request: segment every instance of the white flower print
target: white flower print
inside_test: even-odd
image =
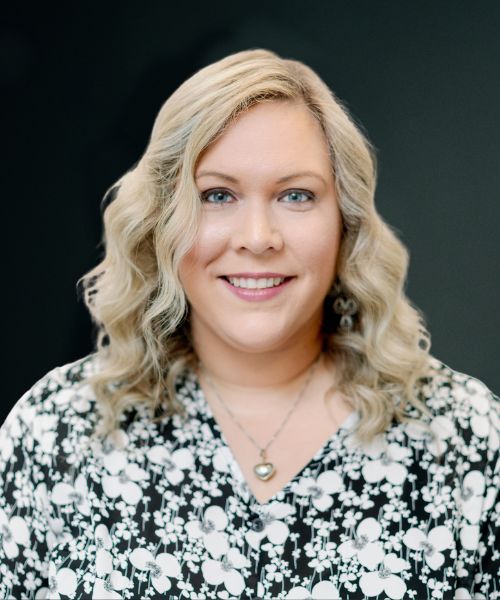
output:
[[[96,558],[95,562],[96,570],[96,574],[101,577],[112,572],[112,556],[109,551],[112,547],[111,538],[108,529],[105,525],[101,524],[96,527],[94,535],[96,550]]]
[[[76,589],[77,581],[75,572],[69,568],[62,568],[58,570],[53,561],[50,561],[48,575],[48,587],[40,588],[36,594],[36,598],[44,599],[49,598],[52,600],[59,600],[62,594],[66,596],[73,597]]]
[[[62,389],[54,395],[54,403],[60,405],[71,404],[71,407],[77,412],[82,413],[87,412],[90,408],[90,401],[93,397],[93,393],[92,389],[88,384],[77,389],[70,388]]]
[[[48,521],[47,542],[47,546],[49,550],[52,550],[55,546],[64,544],[72,539],[71,533],[66,529],[64,520],[61,518],[55,518],[49,517]]]
[[[476,592],[473,599],[469,592],[466,588],[460,587],[455,590],[454,595],[454,600],[482,600],[486,598],[483,594],[479,594]]]
[[[405,481],[407,473],[407,467],[399,462],[409,457],[411,453],[409,449],[400,445],[395,443],[390,443],[380,457],[365,463],[362,468],[362,475],[367,482],[372,483],[387,479],[392,485],[400,485]]]
[[[218,446],[215,450],[212,456],[212,464],[215,470],[224,473],[230,473],[234,481],[235,490],[247,503],[252,495],[249,487],[246,481],[239,465],[235,459],[233,454],[228,446]]]
[[[432,489],[428,486],[423,486],[421,492],[422,498],[426,503],[424,510],[430,514],[432,518],[437,519],[449,509],[451,505],[450,499],[451,501],[452,492],[451,487],[447,485],[441,486],[432,486]]]
[[[460,528],[460,539],[463,547],[468,550],[476,550],[479,543],[479,524],[482,512],[487,511],[494,505],[496,494],[496,487],[491,487],[485,490],[485,476],[479,471],[475,470],[467,473],[463,480],[461,489],[455,491],[454,496],[464,515],[467,520]]]
[[[159,553],[156,557],[149,551],[143,548],[137,548],[130,554],[130,562],[137,568],[141,570],[145,570],[150,572],[151,581],[156,590],[160,593],[170,590],[171,584],[169,577],[180,578],[181,574],[180,565],[176,557],[169,553]]]
[[[473,551],[477,550],[479,543],[479,526],[475,525],[463,524],[460,528],[460,540],[463,548],[467,550]]]
[[[360,442],[355,434],[351,434],[345,438],[344,445],[350,450],[360,450],[363,454],[363,455],[373,459],[379,457],[384,451],[386,447],[386,442],[383,435],[377,435],[369,442]]]
[[[305,588],[301,586],[295,587],[290,590],[285,598],[288,600],[301,600],[305,599],[322,600],[338,600],[340,597],[339,593],[335,585],[328,581],[320,581],[314,585],[310,592]]]
[[[13,453],[14,449],[14,444],[10,436],[7,432],[3,432],[0,441],[0,458],[5,462],[9,461]]]
[[[150,476],[147,472],[134,463],[128,463],[126,457],[125,453],[119,450],[113,450],[104,456],[103,461],[105,467],[111,475],[105,475],[102,479],[102,484],[104,492],[109,498],[116,498],[121,496],[126,503],[134,505],[138,504],[142,497],[143,493],[141,488],[136,482],[145,480]]]
[[[333,503],[332,494],[340,492],[343,488],[343,483],[341,477],[334,471],[330,470],[322,472],[317,479],[309,477],[303,477],[292,486],[292,491],[301,496],[310,496],[313,506],[319,510],[324,511],[331,507]]]
[[[361,564],[371,570],[375,568],[384,559],[384,553],[381,542],[378,541],[383,529],[376,519],[369,517],[360,522],[356,530],[356,534],[354,539],[344,542],[337,548],[344,560],[350,559],[355,555]]]
[[[405,582],[395,573],[399,573],[408,566],[406,561],[397,557],[396,554],[388,554],[379,566],[376,571],[366,572],[360,577],[359,584],[361,589],[367,597],[377,596],[383,591],[390,599],[397,600],[403,598],[407,587]]]
[[[332,560],[336,554],[335,549],[335,543],[331,542],[327,542],[323,547],[319,546],[309,547],[305,548],[307,556],[311,556],[313,558],[307,564],[318,574],[326,570],[331,570],[332,566]],[[282,578],[283,576],[281,570],[279,573]],[[280,546],[275,547],[280,549]]]
[[[421,423],[414,421],[406,424],[405,429],[408,436],[413,439],[420,440],[424,440],[429,451],[433,456],[438,456],[445,452],[448,446],[447,440],[456,433],[456,429],[451,419],[443,415],[437,415],[431,422],[429,426],[430,431]]]
[[[490,402],[485,392],[485,386],[480,382],[471,378],[467,382],[465,388],[467,392],[469,401],[474,411],[473,415],[471,416],[470,423],[471,428],[475,435],[481,438],[488,437],[490,430],[490,423],[487,415],[490,410]]]
[[[74,538],[66,528],[64,520],[58,517],[54,518],[49,516],[47,519],[47,547],[50,551],[56,546],[70,541]]]
[[[33,423],[33,437],[35,441],[37,441],[42,453],[53,453],[56,436],[57,415],[47,414],[42,414],[37,416]]]
[[[168,452],[164,446],[155,445],[147,452],[147,456],[150,461],[156,464],[163,466],[165,476],[171,484],[176,485],[180,483],[185,477],[183,470],[187,470],[194,469],[194,459],[192,454],[187,448],[177,450],[172,453]]]
[[[252,598],[404,600],[494,598],[498,555],[495,545],[499,505],[495,504],[495,422],[493,395],[436,362],[416,391],[430,411],[430,418],[422,417],[416,407],[408,406],[408,416],[427,422],[437,435],[437,442],[396,419],[368,445],[357,441],[350,430],[341,430],[318,460],[314,460],[274,498],[261,505],[249,490],[238,464],[206,409],[196,379],[175,384],[189,417],[186,421],[178,415],[152,422],[150,410],[137,406],[104,441],[89,437],[100,417],[93,390],[79,386],[95,357],[61,370],[34,387],[0,430],[0,576],[0,598],[41,598],[132,600],[136,598],[210,598],[220,600]],[[108,495],[121,474],[123,487],[136,491],[136,496],[120,489]],[[126,479],[130,465],[148,479]],[[440,445],[447,450],[441,460],[434,460]],[[382,464],[390,457],[395,464],[392,469]],[[37,433],[33,438],[34,423],[41,415]],[[15,518],[24,518],[25,529]]]
[[[204,561],[201,568],[206,581],[212,585],[220,585],[222,582],[230,594],[239,596],[245,588],[245,582],[238,570],[251,565],[250,561],[235,548],[231,548],[220,560],[209,559]]]
[[[403,537],[403,541],[407,547],[417,551],[422,551],[423,557],[430,568],[434,570],[440,568],[443,563],[445,558],[442,550],[450,549],[453,545],[453,536],[449,529],[444,526],[437,526],[430,530],[427,536],[422,530],[415,528],[410,528]]]
[[[232,464],[234,458],[230,449],[228,446],[221,446],[217,447],[213,454],[212,458],[212,462],[213,466],[216,470],[224,473],[226,472],[230,472],[230,467]]]
[[[155,529],[155,534],[161,539],[164,544],[175,543],[178,538],[182,533],[184,526],[184,519],[179,517],[172,518],[165,515],[161,515],[156,511],[154,517],[155,525],[159,525],[159,529]]]
[[[96,600],[119,600],[123,597],[117,592],[129,587],[131,583],[129,579],[125,577],[118,571],[114,570],[109,573],[105,579],[97,577],[95,580],[92,598]]]
[[[284,502],[273,501],[268,504],[257,519],[259,525],[257,530],[250,530],[245,533],[245,540],[255,549],[259,549],[261,541],[266,537],[273,544],[283,544],[289,535],[289,529],[288,525],[280,520],[294,513],[296,509],[292,506]]]
[[[426,444],[428,449],[434,456],[438,456],[445,452],[448,446],[447,440],[457,433],[455,426],[451,419],[443,415],[439,415],[434,418],[430,424],[430,428],[434,436],[426,436]]]
[[[210,553],[215,558],[219,558],[228,552],[229,548],[227,539],[227,535],[223,532],[227,526],[228,522],[228,517],[222,508],[218,506],[212,505],[205,510],[202,520],[191,521],[185,525],[186,530],[191,537],[198,538],[202,537],[205,546]]]
[[[75,481],[74,486],[67,483],[57,483],[54,487],[52,493],[52,501],[57,505],[64,505],[73,504],[82,514],[87,516],[90,515],[90,507],[88,499],[88,491],[86,481],[84,476],[80,474]]]
[[[13,516],[10,520],[4,510],[0,508],[0,538],[2,542],[5,553],[8,558],[18,557],[19,551],[18,545],[28,546],[29,542],[29,531],[24,519],[18,516]]]
[[[488,444],[491,450],[495,451],[499,449],[500,442],[499,438],[500,424],[498,412],[492,408],[491,394],[485,384],[478,380],[469,376],[465,376],[459,380],[454,391],[455,398],[466,406],[470,405],[472,412],[469,423],[471,431],[479,438],[488,438]]]
[[[483,511],[488,511],[494,504],[496,493],[494,486],[486,490],[485,487],[486,481],[482,472],[476,470],[467,472],[463,480],[461,489],[456,491],[455,497],[462,509],[463,514],[470,523],[477,524],[480,520]]]
[[[13,440],[20,439],[22,435],[22,431],[19,420],[15,414],[12,411],[7,417],[2,427],[0,435],[0,456],[2,460],[7,461],[11,458],[14,450],[14,444]]]
[[[103,445],[103,451],[107,454],[111,453],[114,450],[125,450],[129,444],[129,437],[126,432],[122,429],[115,429],[107,435]]]

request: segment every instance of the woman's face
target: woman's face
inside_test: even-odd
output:
[[[196,243],[181,262],[180,277],[189,303],[195,344],[214,340],[238,351],[257,352],[277,351],[318,333],[321,325],[323,301],[334,279],[342,227],[326,140],[319,124],[304,105],[279,101],[257,104],[241,115],[201,156],[196,167],[195,178],[202,200],[202,217]],[[265,285],[278,283],[272,276],[288,278],[277,287],[261,289],[246,286],[260,286],[259,279],[266,279]]]

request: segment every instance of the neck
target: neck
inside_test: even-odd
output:
[[[286,345],[278,349],[265,352],[246,352],[224,343],[206,328],[194,325],[192,329],[193,344],[202,368],[198,374],[203,383],[203,372],[207,373],[220,392],[234,408],[255,407],[261,402],[269,406],[270,402],[277,408],[290,402],[291,394],[298,390],[307,377],[310,369],[321,353],[323,340],[320,331],[308,331],[298,339],[293,339]],[[327,361],[322,356],[315,368],[314,379],[327,368]]]

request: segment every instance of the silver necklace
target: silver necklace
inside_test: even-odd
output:
[[[267,460],[267,449],[276,438],[282,430],[301,399],[310,381],[321,356],[321,352],[310,368],[309,374],[294,403],[282,422],[268,443],[262,449],[254,439],[243,427],[238,421],[233,413],[222,399],[215,385],[201,363],[199,361],[199,367],[203,372],[207,381],[212,388],[216,396],[226,411],[234,422],[258,450],[260,455],[260,462],[255,465],[253,469],[255,474],[260,480],[265,481],[269,480],[276,472],[275,465]]]

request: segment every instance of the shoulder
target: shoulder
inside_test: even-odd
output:
[[[489,389],[487,385],[475,377],[456,370],[447,365],[435,357],[431,357],[427,376],[423,381],[422,392],[427,406],[434,414],[449,413],[460,423],[465,427],[469,427],[477,437],[485,437],[493,430],[498,429],[499,399],[497,395]]]
[[[39,379],[16,403],[7,418],[6,423],[16,417],[22,418],[27,424],[31,423],[35,414],[47,412],[62,412],[73,409],[77,412],[90,408],[88,404],[93,403],[95,399],[90,387],[87,383],[88,378],[96,372],[97,366],[97,357],[93,353],[76,361],[54,368]]]
[[[69,430],[82,429],[81,424],[89,425],[94,415],[96,402],[92,389],[87,381],[97,368],[97,357],[93,353],[78,360],[52,369],[37,381],[14,405],[0,429],[0,452],[4,459],[8,458],[9,450],[16,446],[22,446],[28,452],[37,451],[38,455],[46,453],[53,454],[60,439],[66,437]]]
[[[474,377],[454,369],[435,357],[430,357],[427,375],[419,380],[418,394],[430,414],[421,420],[429,424],[438,444],[440,441],[445,448],[451,444],[460,452],[468,454],[474,449],[483,456],[483,459],[492,461],[498,452],[500,435],[500,401],[497,395],[490,390],[486,384]],[[417,434],[418,428],[410,424],[407,428],[411,438]]]

